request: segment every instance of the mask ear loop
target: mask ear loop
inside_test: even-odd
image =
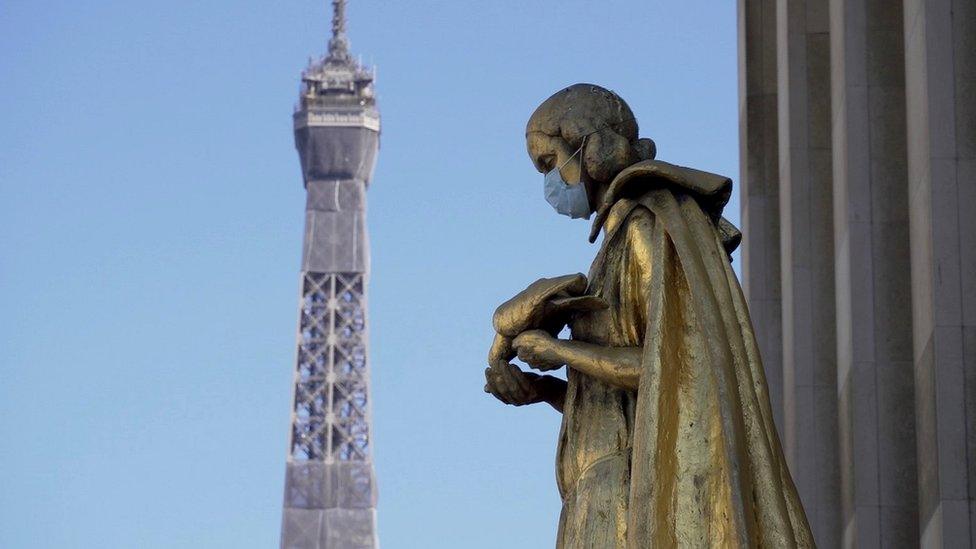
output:
[[[560,170],[567,164],[571,161],[573,157],[574,157],[582,151],[585,145],[585,140],[587,136],[584,136],[580,147],[568,158],[562,163],[556,169]],[[580,156],[580,170],[582,170],[582,153]]]
[[[579,183],[582,183],[582,172],[583,166],[582,164],[584,155],[583,152],[585,145],[585,141],[589,134],[586,134],[583,138],[579,151],[580,155],[579,174]]]

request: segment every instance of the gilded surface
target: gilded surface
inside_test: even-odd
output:
[[[564,413],[557,455],[557,483],[563,502],[557,540],[559,548],[744,547],[813,547],[812,538],[773,425],[763,370],[745,302],[728,256],[740,237],[720,213],[731,192],[731,182],[723,177],[654,160],[654,143],[637,139],[637,125],[622,99],[600,87],[580,84],[561,91],[540,106],[529,121],[527,136],[528,151],[540,173],[561,165],[582,145],[584,159],[578,168],[567,162],[561,172],[565,181],[584,184],[594,213],[593,237],[604,236],[587,278],[579,274],[537,281],[497,309],[494,319],[497,334],[489,353],[486,390],[505,403],[517,405],[546,402]],[[541,372],[566,368],[566,380],[522,370],[508,362],[515,357]],[[565,324],[571,328],[572,340],[555,338]]]

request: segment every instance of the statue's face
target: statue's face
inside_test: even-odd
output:
[[[529,131],[526,136],[527,151],[538,172],[545,174],[553,169],[561,166],[560,173],[564,181],[574,183],[580,181],[585,183],[589,180],[585,169],[581,170],[581,161],[583,154],[579,146],[574,147],[568,143],[560,136],[551,136],[538,131]]]
[[[544,174],[557,167],[563,180],[570,184],[583,183],[591,211],[601,202],[603,189],[619,171],[637,160],[631,141],[636,138],[637,128],[631,111],[621,99],[611,92],[590,84],[576,84],[558,92],[539,105],[532,114],[526,126],[526,144],[528,153],[537,170]],[[573,156],[580,148],[581,141],[585,146],[577,158]]]

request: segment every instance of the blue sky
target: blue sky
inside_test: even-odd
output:
[[[167,2],[6,0],[0,7],[0,523],[0,548],[260,548],[277,546],[288,425],[304,200],[290,117],[305,60],[325,50],[329,17],[326,0]],[[375,461],[380,485],[379,528],[383,548],[531,548],[552,546],[559,509],[553,470],[559,416],[547,407],[510,409],[481,392],[493,307],[538,277],[586,271],[596,249],[586,241],[589,223],[557,216],[542,198],[542,182],[523,150],[524,123],[535,106],[558,88],[576,82],[593,82],[618,91],[635,110],[643,136],[655,138],[661,158],[738,178],[735,2],[705,1],[353,1],[348,8],[351,49],[376,66],[383,130],[379,163],[368,195],[373,271],[370,290]],[[727,216],[738,222],[738,202],[733,200]]]

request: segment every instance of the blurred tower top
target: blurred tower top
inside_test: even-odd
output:
[[[333,9],[332,26],[332,36],[329,41],[327,54],[316,60],[312,58],[302,74],[302,85],[299,103],[295,110],[306,110],[327,107],[371,107],[375,105],[373,83],[376,71],[364,66],[349,53],[349,43],[346,33],[345,0],[332,0]],[[375,117],[376,127],[378,131],[378,113]]]

